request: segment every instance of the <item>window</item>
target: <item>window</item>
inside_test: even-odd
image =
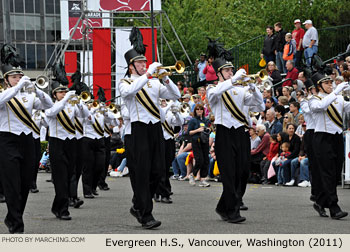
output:
[[[50,62],[49,61],[49,60],[51,56],[54,51],[55,46],[53,45],[47,45],[47,61],[48,63],[52,64],[54,60],[55,56],[53,56]]]
[[[25,0],[25,12],[28,13],[34,13],[34,1],[32,0]]]
[[[55,12],[56,14],[60,14],[60,0],[55,0]]]
[[[44,69],[46,65],[45,54],[45,45],[37,45],[37,68],[39,68]]]
[[[35,2],[34,1],[35,7],[35,13],[40,13],[40,1],[42,0],[34,0]]]
[[[14,1],[15,3],[15,12],[18,13],[24,13],[24,7],[23,0],[16,0]]]
[[[46,14],[54,14],[54,0],[45,0],[45,10]]]
[[[29,45],[26,45],[27,49],[26,57],[27,69],[35,69],[36,67],[35,61],[36,63],[35,56],[36,56],[35,49],[35,45],[31,44],[27,44]]]

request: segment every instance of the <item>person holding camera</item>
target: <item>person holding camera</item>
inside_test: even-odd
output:
[[[194,116],[190,121],[188,127],[188,132],[191,137],[192,147],[195,163],[192,174],[189,177],[189,182],[191,185],[195,185],[194,175],[195,177],[199,170],[200,172],[200,181],[199,186],[204,187],[208,187],[211,185],[204,179],[208,176],[209,158],[209,133],[210,135],[209,125],[210,121],[204,116],[204,106],[201,104],[196,104],[194,110]]]

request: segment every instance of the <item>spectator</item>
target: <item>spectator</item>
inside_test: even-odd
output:
[[[195,105],[201,103],[201,96],[199,94],[195,94],[192,96],[193,102],[194,103],[191,108],[191,112],[194,112],[194,109]]]
[[[307,30],[303,38],[303,42],[302,40],[304,51],[305,49],[304,54],[306,60],[306,64],[310,67],[311,63],[312,56],[318,52],[318,42],[319,42],[317,29],[314,26],[313,28],[313,24],[311,20],[306,20],[303,24]]]
[[[182,96],[183,102],[188,104],[190,108],[195,104],[193,103],[195,102],[191,101],[191,96],[188,94],[184,94],[186,95]]]
[[[266,62],[274,62],[275,60],[275,40],[274,42],[275,36],[273,32],[273,28],[272,26],[268,26],[266,29],[267,36],[266,34],[263,45],[263,49],[262,49],[260,57],[265,59]]]
[[[294,64],[298,70],[302,70],[300,68],[300,63],[301,61],[303,48],[302,43],[305,32],[304,29],[301,28],[301,23],[300,19],[295,19],[294,22],[295,29],[292,33],[292,37],[296,42],[296,52],[294,56]]]
[[[289,124],[293,124],[295,123],[294,118],[292,114],[288,112],[289,113],[285,113],[284,117],[283,126],[283,132],[287,132],[287,127]]]
[[[348,65],[345,63],[343,63],[339,65],[339,70],[341,75],[343,72],[348,70]]]
[[[299,109],[300,109],[300,105],[299,103],[294,101],[295,102],[290,103],[290,113],[292,113],[293,117],[293,119],[296,123],[298,120],[298,118],[300,114]]]
[[[297,95],[296,97],[297,92],[302,90],[304,86],[302,81],[298,79],[293,81],[292,80],[292,84],[293,90],[291,94],[292,97],[296,100],[297,100]]]
[[[280,96],[278,99],[278,104],[284,107],[285,111],[286,112],[284,113],[289,112],[289,105],[288,98],[285,96]]]
[[[285,36],[287,32],[283,30],[282,25],[280,22],[276,22],[274,26],[274,29],[276,33],[275,42],[275,51],[277,68],[284,73],[288,72],[287,71],[285,64],[284,66],[283,54],[284,46],[286,42],[285,40]]]
[[[203,71],[206,66],[206,55],[203,53],[201,53],[200,57],[200,61],[196,64],[195,65],[195,71],[198,72],[198,78],[199,82],[196,85],[196,87],[200,87],[205,85],[206,83],[206,77]]]
[[[306,131],[306,125],[304,117],[303,113],[302,115],[301,113],[298,117],[298,126],[296,130],[296,134],[300,137],[302,137]]]
[[[181,95],[184,95],[183,86],[183,82],[182,81],[178,81],[177,84],[177,86],[179,90]]]
[[[282,165],[282,170],[284,171],[283,178],[284,178],[283,183],[291,182],[290,165],[291,161],[296,157],[298,157],[300,150],[300,146],[301,142],[300,137],[295,134],[295,132],[296,128],[294,124],[288,124],[287,127],[288,141],[289,139],[290,146],[289,150],[291,153],[287,158],[287,159]]]
[[[206,91],[205,87],[199,87],[198,92],[199,96],[200,94],[201,102],[205,102],[204,101],[206,98]]]
[[[272,89],[264,89],[263,94],[264,103],[266,103],[266,99],[269,99],[267,98],[273,99],[273,101],[275,105],[279,102],[278,101],[273,95],[272,97],[272,91],[273,93]]]
[[[261,179],[262,184],[268,184],[268,175],[267,177],[269,167],[273,158],[278,155],[279,148],[279,144],[277,138],[277,134],[273,134],[275,135],[271,135],[270,140],[270,144],[269,151],[266,157],[264,157],[260,164],[260,166],[262,177],[262,181]]]
[[[348,67],[349,70],[350,68],[350,56],[347,56],[345,60],[346,60],[346,63]]]
[[[275,117],[275,111],[272,109],[268,109],[266,113],[266,120],[265,124],[266,130],[270,135],[277,134],[282,131],[282,125],[279,120],[278,121]]]
[[[192,148],[195,161],[195,164],[193,168],[193,171],[189,178],[189,182],[191,185],[195,185],[194,177],[200,170],[200,181],[199,186],[204,187],[208,187],[211,185],[204,179],[208,176],[209,160],[209,134],[208,130],[210,121],[204,117],[204,108],[202,104],[197,104],[194,109],[194,116],[190,121],[188,127],[188,132],[191,137]]]
[[[282,84],[283,88],[285,86],[292,86],[292,81],[298,79],[298,71],[294,66],[294,64],[292,60],[288,60],[286,63],[286,67],[288,71],[286,76],[285,79],[292,79],[286,81]]]
[[[257,133],[254,127],[251,127],[249,130],[250,138],[251,146],[251,150],[256,149],[260,143],[261,141],[260,137],[258,137]]]
[[[213,59],[213,57],[210,57],[207,62],[206,65],[206,66],[203,71],[206,77],[206,84],[215,84],[216,79],[217,81],[217,76],[215,71],[212,65]]]
[[[281,148],[282,152],[281,152],[276,160],[273,164],[276,168],[277,179],[277,183],[274,185],[284,185],[286,182],[284,175],[285,173],[284,169],[288,168],[287,163],[289,163],[288,158],[291,154],[290,150],[289,152],[290,144],[289,142],[284,142],[283,144],[282,142]]]
[[[265,125],[260,124],[256,126],[257,133],[260,138],[261,138],[261,142],[260,143],[256,149],[251,150],[251,167],[252,173],[254,172],[258,174],[260,174],[260,163],[267,154],[268,154],[269,150],[270,134],[266,132],[266,128]]]
[[[295,102],[295,99],[291,96],[291,92],[292,88],[288,86],[282,88],[282,92],[283,96],[285,96],[287,98],[288,102],[288,104],[292,104],[290,103]]]
[[[283,117],[285,113],[285,110],[284,106],[278,104],[275,108],[276,119],[279,120],[282,126],[283,129],[283,119],[284,119]]]
[[[284,46],[283,56],[283,60],[285,61],[289,60],[293,60],[294,63],[294,56],[296,52],[296,43],[294,39],[292,39],[292,35],[291,33],[287,33],[285,37],[286,42]]]
[[[273,99],[271,98],[267,98],[265,104],[266,110],[271,108],[275,108],[273,107],[277,104],[275,104]]]
[[[277,68],[275,63],[273,61],[269,61],[267,65],[266,71],[267,71],[269,75],[272,79],[272,81],[273,85],[274,85],[282,81],[282,78],[280,72]],[[277,86],[273,87],[276,88],[277,88]]]

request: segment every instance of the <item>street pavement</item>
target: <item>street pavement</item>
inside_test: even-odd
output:
[[[261,185],[249,184],[244,199],[245,204],[249,207],[248,211],[242,211],[241,215],[247,218],[246,222],[239,224],[232,224],[222,221],[214,211],[222,190],[222,183],[212,182],[210,188],[204,188],[197,186],[190,186],[187,181],[171,181],[174,194],[172,197],[174,204],[154,203],[153,217],[163,222],[161,226],[154,230],[143,230],[134,217],[130,215],[129,210],[131,206],[132,191],[128,177],[118,178],[107,177],[107,182],[112,190],[106,191],[99,191],[99,195],[94,199],[83,199],[85,202],[80,209],[70,209],[72,220],[67,222],[54,217],[50,210],[54,195],[54,185],[45,181],[50,178],[50,174],[41,171],[38,176],[38,188],[41,192],[34,194],[30,193],[24,215],[25,233],[34,234],[135,234],[139,233],[150,234],[260,234],[271,233],[275,234],[304,233],[350,234],[350,216],[342,220],[333,220],[329,218],[320,218],[312,206],[310,199],[310,188],[288,187],[278,187],[274,185]],[[341,208],[346,211],[350,211],[350,189],[343,189],[338,186],[338,194]],[[8,234],[7,228],[3,222],[7,211],[6,204],[0,203],[0,234]],[[79,184],[79,195],[83,193]]]

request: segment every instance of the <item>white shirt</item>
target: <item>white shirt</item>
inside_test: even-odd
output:
[[[46,128],[48,126],[45,120],[45,113],[44,113],[39,110],[35,111],[32,112],[34,112],[32,118],[34,122],[38,127],[40,130],[40,135],[33,131],[33,137],[34,139],[38,139],[41,138],[41,130],[42,128]],[[46,135],[46,130],[45,133]]]
[[[72,139],[76,137],[76,134],[69,133],[60,123],[57,119],[57,114],[63,110],[63,108],[68,117],[74,125],[74,121],[75,117],[81,117],[85,118],[85,117],[89,116],[89,112],[86,106],[77,104],[78,105],[72,105],[65,100],[60,100],[62,101],[56,101],[54,105],[49,109],[48,108],[45,112],[49,129],[49,135],[50,137],[54,137],[63,140],[67,139]]]
[[[75,135],[77,140],[79,140],[85,136],[82,134],[76,129],[76,135]],[[83,121],[84,123],[84,118],[80,117],[76,117],[79,121],[83,127],[83,132],[84,130],[84,126]],[[74,122],[75,124],[75,121]]]
[[[126,104],[123,102],[121,105],[121,115],[123,119],[124,125],[124,136],[127,135],[131,135],[131,125],[129,111],[127,108]]]
[[[232,85],[231,80],[227,80],[223,82],[219,82],[216,86],[210,84],[207,89],[207,95],[209,103],[213,112],[215,116],[215,124],[220,124],[228,128],[234,127],[235,129],[240,127],[244,125],[239,121],[231,115],[230,111],[225,107],[222,97],[222,95],[226,90],[233,99],[238,108],[243,112],[244,110],[244,106],[258,106],[264,103],[262,95],[260,91],[255,87],[255,91],[251,93],[246,91],[244,88]]]
[[[314,120],[313,115],[309,107],[308,99],[309,99],[313,96],[310,96],[306,99],[301,100],[300,105],[304,118],[304,119],[306,123],[306,127],[307,131],[309,129],[314,130],[315,128],[315,124]]]
[[[22,122],[15,114],[10,108],[7,104],[13,97],[16,97],[22,104],[31,116],[33,109],[42,110],[50,108],[53,104],[52,100],[47,94],[40,90],[37,91],[37,94],[33,93],[20,92],[20,86],[16,86],[7,89],[0,93],[0,132],[9,132],[19,136],[23,132],[26,136],[34,131]]]
[[[333,105],[341,116],[345,112],[350,112],[350,102],[346,102],[341,95],[337,95],[333,92],[330,94],[319,93],[318,96],[321,97],[321,100],[314,96],[311,97],[309,101],[309,107],[313,115],[315,123],[315,132],[324,132],[332,134],[341,133],[343,132],[343,129],[339,127],[330,119],[326,113],[327,109],[330,104],[334,104]]]
[[[118,126],[119,124],[119,120],[116,118],[116,114],[113,113],[108,110],[105,115],[105,123],[108,128],[110,131],[111,132],[113,131],[110,126]],[[110,137],[110,134],[105,131],[104,129],[104,137]]]
[[[148,80],[146,75],[138,76],[131,75],[131,79],[134,81],[130,84],[127,83],[122,80],[119,84],[120,93],[129,111],[130,117],[130,121],[134,122],[138,121],[147,124],[151,123],[154,124],[161,121],[155,117],[151,114],[138,102],[136,98],[136,94],[144,87],[150,98],[153,102],[160,112],[159,98],[176,100],[181,97],[180,93],[176,85],[169,79],[169,84],[162,85],[159,80],[154,78],[150,80]]]
[[[84,136],[89,138],[92,139],[102,139],[100,138],[104,137],[104,132],[102,136],[101,135],[97,133],[93,126],[96,122],[96,120],[101,127],[101,128],[103,132],[104,127],[105,117],[102,113],[97,110],[91,109],[90,112],[90,116],[84,120]]]
[[[175,113],[171,112],[170,108],[160,108],[164,111],[165,117],[165,119],[169,125],[174,131],[174,129],[175,126],[182,126],[184,120],[178,111],[174,114]],[[173,139],[174,137],[168,133],[168,132],[162,125],[164,139],[166,140]]]

